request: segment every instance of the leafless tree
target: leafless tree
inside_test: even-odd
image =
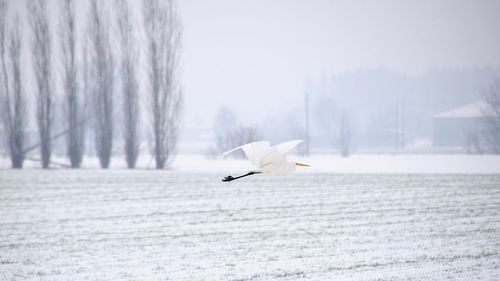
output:
[[[219,155],[235,147],[248,143],[261,140],[260,134],[256,126],[243,126],[238,124],[237,117],[233,111],[225,107],[219,108],[219,110],[215,118],[214,131],[215,129],[215,146],[210,149],[209,153],[212,155]],[[244,156],[243,151],[238,151],[231,155],[237,158],[243,158]]]
[[[238,125],[238,118],[235,112],[229,108],[224,106],[218,110],[218,111],[215,117],[214,127],[215,135],[218,136],[222,135],[229,130],[235,129]]]
[[[88,53],[88,49],[89,41],[85,35],[81,45],[82,49],[81,50],[82,61],[81,63],[80,79],[81,83],[80,87],[80,91],[82,92],[83,105],[82,109],[83,109],[82,115],[85,116],[85,120],[90,120],[92,107],[88,105],[92,95],[89,78],[90,74],[89,58]],[[89,139],[87,134],[85,134],[88,128],[90,122],[85,122],[82,124],[83,128],[81,129],[85,131],[83,135],[84,139],[83,143],[84,147],[84,152],[88,148],[87,143],[89,143]]]
[[[262,139],[256,126],[236,126],[238,127],[228,129],[216,135],[215,154],[219,155],[226,151],[238,146],[248,143],[258,141]],[[243,158],[245,157],[242,151],[237,151],[231,156],[238,158]]]
[[[306,127],[301,116],[299,116],[294,112],[290,112],[287,117],[286,120],[286,138],[289,139],[304,139],[304,137],[307,133]],[[300,145],[302,146],[297,147],[297,153],[302,156],[307,157],[305,156],[309,156],[309,151],[308,153],[307,148],[308,147]]]
[[[133,26],[131,20],[131,14],[126,0],[117,0],[117,17],[121,49],[121,86],[123,101],[124,130],[125,146],[125,155],[128,168],[134,168],[137,160],[139,149],[139,137],[138,133],[139,111],[139,101],[137,75],[136,71],[137,67],[137,61],[136,48],[134,44],[135,39]]]
[[[484,153],[484,146],[480,137],[481,136],[479,128],[473,127],[475,128],[470,128],[464,132],[465,140],[465,146],[464,144],[467,153],[471,154],[475,153],[480,154]]]
[[[51,131],[53,123],[53,112],[54,96],[52,90],[51,47],[51,35],[49,19],[47,11],[47,0],[34,0],[27,3],[29,14],[29,21],[32,32],[32,56],[34,67],[34,72],[36,80],[37,106],[37,121],[40,139],[41,159],[43,168],[49,168],[52,147],[51,140]]]
[[[347,157],[351,154],[352,144],[353,131],[352,130],[352,125],[349,113],[346,109],[343,109],[342,114],[340,119],[339,134],[339,138],[340,152],[342,156],[343,157]]]
[[[338,124],[337,107],[332,97],[325,95],[319,97],[314,109],[315,116],[317,125],[320,126],[323,139],[325,139],[327,144],[334,150],[337,146],[337,140]]]
[[[100,162],[101,168],[109,168],[112,150],[113,138],[113,81],[114,63],[111,50],[109,35],[109,23],[105,20],[109,17],[105,12],[102,3],[98,3],[97,0],[92,0],[90,4],[88,28],[89,36],[89,52],[91,68],[89,80],[91,88],[93,104],[94,125],[95,141],[96,149]]]
[[[10,118],[8,110],[8,101],[10,100],[9,91],[8,79],[6,58],[6,35],[7,31],[6,20],[7,12],[8,8],[6,0],[0,0],[0,60],[2,69],[0,75],[0,112],[2,112],[2,116],[0,116],[5,134],[6,138],[5,140],[8,145],[9,141],[8,131],[10,127],[10,123],[9,120]]]
[[[67,140],[67,154],[70,160],[72,168],[80,168],[84,149],[84,125],[80,123],[84,119],[84,115],[83,103],[78,90],[78,78],[76,59],[76,47],[77,37],[76,39],[75,5],[74,0],[62,0],[61,11],[61,17],[59,25],[61,48],[61,53],[63,72],[62,77],[65,95],[65,101],[66,125],[68,129]]]
[[[169,165],[175,156],[177,144],[178,131],[182,99],[182,93],[178,77],[181,37],[182,30],[177,11],[176,3],[172,0],[166,0],[161,2],[158,0],[144,0],[143,5],[143,15],[145,31],[147,38],[147,59],[146,63],[148,70],[148,93],[152,126],[154,145],[154,155],[156,162],[156,168],[161,169]]]
[[[10,35],[9,49],[10,61],[10,80],[8,74],[6,58],[6,25],[5,18],[7,7],[5,1],[0,1],[0,58],[2,62],[2,74],[0,77],[3,87],[0,88],[0,92],[3,92],[0,98],[2,117],[12,164],[12,168],[22,168],[25,157],[24,148],[26,135],[25,131],[26,123],[26,102],[22,85],[21,56],[22,32],[19,17],[16,16]]]
[[[493,84],[485,95],[485,99],[487,106],[483,109],[483,113],[485,121],[484,124],[485,126],[483,136],[484,134],[484,141],[487,149],[496,154],[500,154],[500,78],[498,78]]]

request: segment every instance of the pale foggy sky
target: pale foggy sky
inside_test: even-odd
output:
[[[453,0],[395,1],[265,0],[246,0],[242,1],[222,0],[208,1],[184,0],[179,2],[184,25],[183,78],[186,95],[186,123],[211,125],[213,113],[223,104],[233,107],[243,120],[257,122],[267,115],[266,111],[282,111],[301,104],[308,80],[325,74],[365,69],[382,68],[415,75],[431,68],[462,68],[500,65],[500,1],[457,1]]]
[[[431,68],[461,68],[491,66],[500,66],[500,0],[441,0],[407,1],[395,0],[373,1],[289,0],[178,0],[181,18],[184,25],[182,67],[182,77],[185,99],[184,126],[212,128],[215,113],[223,105],[233,108],[243,122],[257,123],[262,121],[274,112],[284,112],[302,106],[304,93],[308,87],[308,81],[336,73],[366,69],[386,69],[410,75],[417,75]],[[86,23],[87,15],[86,5],[80,0],[77,14],[80,24]],[[25,2],[11,0],[9,5],[25,14]],[[52,20],[58,20],[58,0],[49,0],[49,6],[55,15]],[[141,17],[140,1],[132,1]],[[24,34],[30,33],[29,27],[25,20]],[[114,1],[104,1],[110,6]]]

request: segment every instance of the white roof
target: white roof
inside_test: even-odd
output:
[[[435,118],[480,118],[485,116],[484,111],[489,107],[486,103],[482,101],[480,101],[460,107],[452,109],[451,110],[439,113],[433,116]]]

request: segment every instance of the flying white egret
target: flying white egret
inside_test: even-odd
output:
[[[241,148],[249,160],[257,169],[240,176],[234,177],[230,175],[223,178],[222,181],[227,182],[247,176],[260,173],[272,175],[289,175],[294,173],[296,166],[311,167],[306,164],[288,161],[286,158],[287,153],[303,141],[301,140],[292,140],[271,147],[269,141],[261,141],[249,143],[232,149],[222,154],[223,157]]]

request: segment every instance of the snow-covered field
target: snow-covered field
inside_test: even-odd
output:
[[[22,171],[0,170],[0,280],[308,280],[500,280],[500,175],[350,174],[306,173],[289,177],[254,176],[228,183],[219,182],[224,173],[194,173],[147,170],[46,170],[31,169]]]

